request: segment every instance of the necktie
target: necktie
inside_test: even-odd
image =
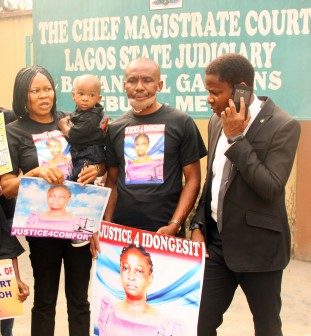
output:
[[[224,166],[221,182],[218,196],[217,215],[217,225],[219,234],[222,230],[222,224],[223,206],[223,202],[230,173],[232,165],[230,160],[227,159]]]

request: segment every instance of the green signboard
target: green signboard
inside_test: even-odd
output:
[[[123,90],[124,70],[129,61],[140,56],[145,56],[156,60],[161,68],[164,87],[159,96],[159,101],[168,103],[188,113],[194,118],[208,118],[211,114],[206,98],[207,94],[204,83],[204,70],[207,64],[222,53],[235,52],[243,54],[251,61],[256,70],[254,90],[257,94],[271,96],[275,102],[296,118],[304,120],[311,119],[311,72],[309,68],[311,61],[311,0],[264,0],[260,1],[232,0],[100,0],[84,1],[33,0],[34,62],[47,68],[52,74],[57,85],[58,108],[67,111],[74,111],[74,105],[71,99],[72,84],[75,77],[82,74],[91,73],[97,75],[102,83],[103,103],[109,116],[113,118],[118,116],[130,107]]]

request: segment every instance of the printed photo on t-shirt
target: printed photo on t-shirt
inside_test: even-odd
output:
[[[163,174],[165,133],[165,124],[152,124],[150,125],[145,125],[129,126],[125,128],[124,150],[125,156],[125,184],[162,184],[164,181]]]
[[[72,170],[73,168],[70,151],[70,145],[66,140],[62,132],[57,130],[49,132],[44,132],[40,134],[34,134],[32,135],[37,152],[39,164],[39,166],[56,166],[62,171],[64,175],[66,180],[70,179],[72,175]]]

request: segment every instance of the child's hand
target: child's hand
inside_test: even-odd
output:
[[[68,126],[68,125],[70,121],[70,116],[67,116],[59,120],[58,125],[61,129],[62,126]]]
[[[66,137],[68,137],[69,131],[72,124],[70,120],[70,116],[67,116],[63,118],[58,121],[58,125],[59,129],[63,132]]]
[[[29,295],[29,287],[24,283],[20,280],[17,280],[18,288],[19,290],[18,299],[20,302],[24,302],[27,298]]]

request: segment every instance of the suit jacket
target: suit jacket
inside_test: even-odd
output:
[[[233,164],[223,203],[223,227],[220,235],[222,242],[223,255],[227,266],[235,272],[260,272],[284,269],[290,260],[290,233],[285,202],[285,187],[291,171],[294,160],[300,134],[300,124],[288,114],[276,105],[270,98],[264,97],[258,99],[265,101],[264,105],[249,129],[244,140],[236,142],[226,151],[225,155]],[[207,250],[208,246],[207,238],[210,230],[209,220],[211,213],[211,199],[212,165],[218,140],[222,129],[221,118],[214,114],[210,120],[208,128],[208,162],[206,179],[199,204],[195,215],[192,221],[204,222],[203,232],[206,238]]]

